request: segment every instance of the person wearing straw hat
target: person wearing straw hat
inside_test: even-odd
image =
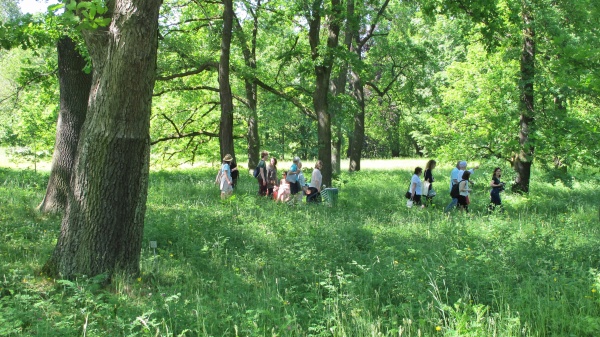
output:
[[[223,161],[218,177],[220,176],[220,181],[221,199],[226,199],[232,194],[233,190],[233,181],[231,175],[231,170],[230,166],[233,158],[230,154],[226,154],[223,159]]]

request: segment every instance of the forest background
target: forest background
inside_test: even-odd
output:
[[[247,335],[266,335],[268,330],[290,335],[346,335],[349,331],[397,333],[415,328],[411,333],[483,334],[501,331],[516,335],[593,334],[598,332],[593,220],[596,216],[599,125],[598,29],[594,24],[600,5],[593,1],[504,1],[453,2],[426,0],[413,2],[383,1],[207,2],[95,0],[63,2],[50,6],[45,14],[23,15],[14,1],[2,1],[0,140],[12,158],[38,162],[54,157],[50,176],[3,170],[3,218],[6,244],[2,255],[15,258],[7,262],[1,297],[9,334],[34,328],[47,334],[59,327],[85,334],[89,322],[100,325],[94,333],[126,328],[134,335],[176,330],[178,334],[224,334],[243,325]],[[294,283],[278,288],[282,268],[264,270],[264,264],[232,268],[244,285],[257,285],[282,302],[278,316],[268,316],[270,303],[237,302],[244,292],[235,292],[227,303],[236,317],[205,318],[218,311],[229,289],[213,287],[229,279],[230,251],[256,261],[278,254],[254,254],[254,247],[243,240],[227,245],[234,234],[226,229],[230,219],[247,232],[263,228],[260,218],[289,234],[293,223],[278,221],[289,212],[263,205],[278,216],[266,218],[251,196],[240,195],[227,204],[214,204],[183,185],[205,181],[213,172],[149,175],[147,170],[218,162],[228,152],[252,168],[264,148],[283,160],[297,154],[305,160],[324,159],[324,181],[350,192],[367,191],[367,181],[381,181],[381,175],[361,171],[362,158],[418,157],[439,159],[442,177],[458,158],[481,162],[487,172],[499,165],[513,182],[515,218],[491,218],[483,234],[470,236],[469,218],[442,218],[440,214],[399,212],[397,194],[384,188],[366,198],[344,199],[335,212],[318,210],[325,221],[312,228],[309,211],[304,212],[306,225],[297,228],[298,249],[291,256],[308,256],[299,273],[317,286],[314,290]],[[222,224],[202,250],[210,260],[194,259],[195,240],[158,252],[163,256],[175,257],[198,272],[185,276],[175,267],[173,280],[149,267],[154,258],[142,249],[142,238],[170,233],[174,214],[160,211],[185,196],[194,223],[203,217],[215,221],[178,233],[188,238]],[[195,304],[196,321],[170,320],[170,310],[180,297],[176,292],[161,305],[152,294],[200,275],[210,275],[198,287],[188,287],[182,309]],[[386,272],[365,273],[384,252],[409,256],[415,263],[397,273],[396,266],[407,261],[388,260]],[[418,240],[406,246],[386,240],[399,234],[414,239],[413,233],[426,233],[426,244]],[[117,314],[123,298],[151,298],[140,305],[146,313],[124,305],[125,315]],[[61,318],[63,296],[87,313]],[[377,212],[366,218],[356,210],[384,205],[383,200],[392,200],[384,218]],[[387,287],[408,273],[419,277],[398,292]],[[62,218],[31,212],[33,199],[43,199],[40,210],[63,213]],[[482,247],[480,269],[470,263],[472,246]],[[204,296],[188,301],[200,289],[217,295],[206,309]],[[537,297],[535,284],[564,281]],[[135,278],[150,294],[129,292],[132,279],[122,275]],[[390,235],[373,235],[387,223],[394,224]],[[416,271],[424,266],[441,266],[440,274]],[[343,224],[321,240],[316,233],[330,230],[329,224]],[[205,205],[224,216],[217,219],[205,214]],[[203,265],[225,264],[212,275]],[[48,182],[46,197],[40,197],[40,181]],[[39,243],[31,235],[30,224],[39,229]],[[97,290],[108,281],[120,289]],[[165,191],[168,183],[187,195]],[[414,227],[412,233],[396,226],[402,222]],[[334,248],[351,241],[350,251]],[[478,279],[489,263],[493,266],[485,277]],[[560,224],[567,234],[556,233],[554,224]],[[358,286],[350,291],[340,291],[351,282]],[[370,299],[383,291],[392,297]],[[331,252],[324,259],[310,252]],[[270,261],[280,268],[291,261]],[[458,288],[440,285],[453,279]],[[445,238],[442,250],[429,254]],[[526,284],[524,294],[510,292]],[[64,199],[51,194],[64,188]],[[147,208],[150,227],[143,228]],[[431,288],[419,287],[429,277]],[[153,320],[158,305],[165,309]],[[72,166],[64,170],[57,158]],[[362,313],[377,315],[364,321]],[[110,316],[109,327],[99,323]],[[519,302],[519,314],[510,309]],[[444,277],[448,266],[454,276]],[[340,166],[346,156],[348,168]]]

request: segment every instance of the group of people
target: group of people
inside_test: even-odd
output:
[[[258,194],[261,196],[268,196],[277,201],[286,202],[293,200],[301,201],[302,197],[306,196],[306,202],[318,202],[321,190],[322,182],[322,175],[321,173],[322,163],[321,159],[317,161],[311,175],[311,181],[307,183],[302,170],[302,163],[299,157],[294,157],[292,164],[289,170],[282,172],[281,180],[278,180],[277,164],[278,160],[274,157],[269,158],[269,154],[266,150],[261,153],[261,158],[256,168],[256,172],[255,176],[258,183]],[[228,198],[232,193],[236,183],[237,178],[236,174],[239,175],[235,161],[231,155],[227,154],[224,158],[216,180],[220,187],[222,200]],[[232,176],[236,176],[235,180]]]
[[[456,167],[453,168],[450,175],[450,192],[452,199],[450,203],[445,207],[444,212],[447,213],[456,207],[467,212],[470,201],[469,195],[472,190],[471,186],[470,177],[479,166],[476,166],[472,169],[467,170],[467,161],[458,161]],[[420,177],[424,170],[420,167],[416,167],[413,174],[406,196],[409,200],[408,205],[412,206],[417,205],[423,208],[430,204],[436,193],[433,187],[434,178],[432,172],[436,165],[436,160],[429,160],[426,165],[423,181]],[[490,196],[490,204],[488,209],[492,211],[497,208],[502,209],[502,204],[500,194],[504,189],[505,184],[500,180],[502,171],[498,166],[493,172],[491,181],[489,185],[491,187]],[[424,195],[426,199],[425,202],[421,199]]]

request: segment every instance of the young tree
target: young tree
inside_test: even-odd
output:
[[[149,122],[156,67],[158,15],[162,0],[116,0],[107,2],[106,17],[111,18],[108,27],[82,31],[93,65],[93,77],[87,115],[81,132],[66,210],[62,221],[60,235],[54,251],[43,270],[49,274],[69,278],[79,275],[89,275],[123,273],[130,275],[138,273],[148,184],[150,139],[149,134]]]

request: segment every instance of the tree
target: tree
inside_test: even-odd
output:
[[[57,42],[58,60],[58,74],[60,93],[60,106],[52,165],[48,184],[45,196],[39,207],[42,212],[60,212],[65,210],[70,187],[70,179],[75,159],[75,155],[82,125],[85,120],[92,78],[91,73],[85,73],[86,61],[76,49],[76,44],[69,36],[64,36]]]
[[[220,124],[219,135],[221,158],[226,154],[230,154],[235,157],[235,152],[233,138],[233,102],[229,75],[230,71],[230,53],[234,14],[232,0],[223,0],[224,7],[223,12],[223,23],[221,47],[221,54],[219,64],[219,90],[221,109],[221,120]]]
[[[317,116],[318,150],[318,156],[323,162],[322,172],[323,178],[323,184],[330,186],[332,181],[331,142],[331,119],[329,114],[328,103],[329,85],[334,59],[334,49],[338,47],[338,43],[340,28],[341,9],[339,0],[331,0],[331,5],[328,23],[328,30],[326,46],[322,46],[320,40],[323,0],[314,0],[310,7],[307,17],[309,28],[308,36],[311,50],[311,54],[314,64],[315,86],[313,94],[313,102],[314,110]]]
[[[148,184],[150,142],[149,133],[151,106],[156,67],[158,15],[162,0],[116,0],[107,3],[106,16],[111,19],[108,27],[82,31],[93,65],[93,79],[86,120],[83,126],[77,151],[67,208],[63,217],[60,234],[55,250],[43,269],[47,274],[70,278],[79,275],[90,275],[122,273],[129,275],[138,273]]]

